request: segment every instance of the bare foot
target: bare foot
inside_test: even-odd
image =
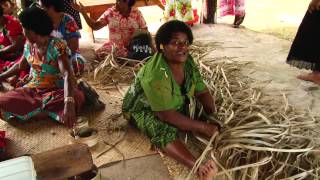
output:
[[[298,79],[306,81],[312,81],[313,77],[313,73],[310,73],[306,74],[301,74],[297,76]]]
[[[216,175],[218,171],[218,170],[213,160],[208,160],[210,161],[207,161],[204,165],[200,166],[198,171],[200,179],[201,180],[213,180],[214,176],[216,176]]]
[[[316,83],[314,84],[319,84],[320,86],[320,73],[316,72],[314,72],[310,73],[301,75],[298,75],[297,78],[305,81],[310,81]]]

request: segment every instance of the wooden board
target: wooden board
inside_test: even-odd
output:
[[[71,144],[73,145],[64,146],[60,148],[49,151],[36,154],[31,156],[33,161],[36,172],[39,179],[51,180],[56,179],[63,179],[77,175],[90,170],[93,168],[93,163],[92,159],[91,154],[87,145],[81,144]]]

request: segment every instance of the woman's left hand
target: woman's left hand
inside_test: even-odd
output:
[[[75,124],[76,121],[76,117],[75,106],[74,102],[66,102],[64,106],[64,111],[63,116],[61,121],[70,128],[73,128]]]

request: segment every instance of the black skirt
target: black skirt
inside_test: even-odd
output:
[[[306,69],[314,71],[320,71],[320,11],[311,13],[307,12],[299,28],[290,50],[287,60],[287,63],[301,69]]]
[[[72,5],[73,0],[64,0],[64,12],[68,14],[73,17],[73,18],[76,22],[78,26],[79,29],[82,29],[82,26],[79,12],[72,8],[71,3]]]

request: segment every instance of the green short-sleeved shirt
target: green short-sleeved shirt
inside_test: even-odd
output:
[[[176,82],[170,69],[164,58],[163,53],[157,53],[151,57],[144,67],[142,67],[133,83],[130,87],[125,96],[123,102],[123,112],[139,112],[147,110],[148,111],[162,111],[167,110],[174,109],[180,112],[186,112],[187,103],[189,98],[193,98],[196,92],[200,92],[204,90],[206,86],[197,67],[196,66],[191,56],[190,55],[184,66],[185,72],[185,83],[183,87],[179,86]]]

